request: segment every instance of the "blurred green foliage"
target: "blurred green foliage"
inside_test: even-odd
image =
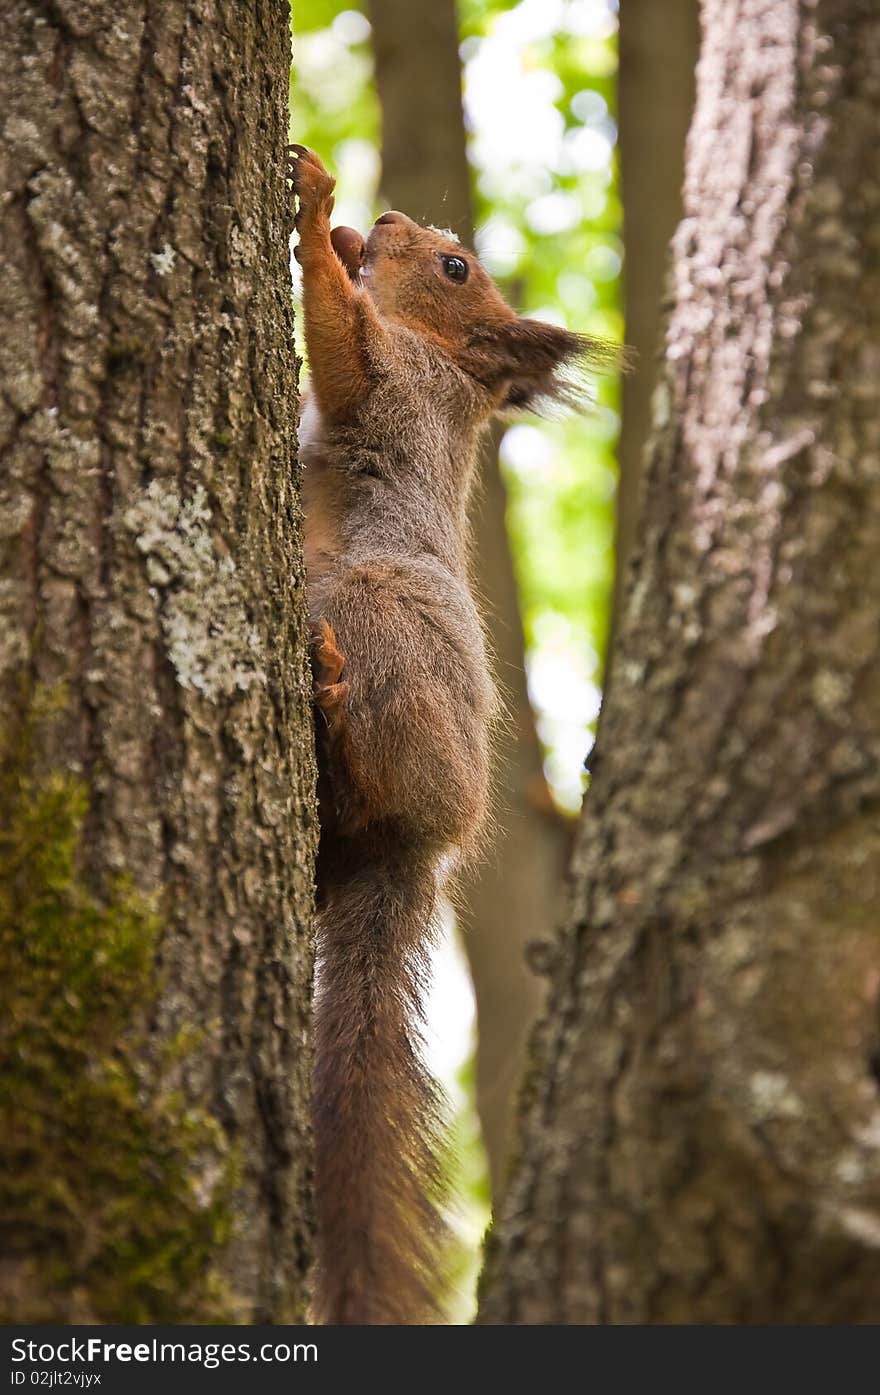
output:
[[[378,145],[380,130],[380,109],[373,85],[368,23],[339,23],[341,15],[363,15],[363,9],[323,0],[304,0],[294,5],[294,63],[291,76],[292,108],[298,139],[332,153],[342,140],[357,139]]]

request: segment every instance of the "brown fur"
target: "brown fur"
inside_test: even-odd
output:
[[[437,1145],[440,1102],[421,1062],[419,1028],[435,901],[451,861],[474,852],[485,816],[489,773],[488,730],[496,706],[482,631],[468,583],[466,511],[480,432],[497,410],[560,394],[560,369],[591,346],[566,330],[516,318],[470,250],[394,212],[378,220],[366,242],[350,228],[330,230],[334,182],[314,153],[295,146],[290,175],[300,202],[297,220],[311,386],[300,429],[319,761],[320,844],[315,1096],[316,1176],[319,1234],[316,1312],[321,1322],[398,1323],[438,1320],[437,1288],[444,1244]],[[467,262],[467,280],[453,283],[442,261],[452,255]]]

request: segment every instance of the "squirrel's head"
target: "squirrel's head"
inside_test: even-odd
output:
[[[564,400],[574,404],[579,396],[577,377],[571,370],[589,361],[596,363],[609,355],[605,345],[547,322],[521,318],[512,311],[472,251],[462,246],[452,233],[421,226],[399,211],[389,211],[378,218],[366,241],[354,229],[339,227],[332,231],[333,246],[349,275],[368,292],[382,315],[395,318],[435,340],[460,367],[488,391],[492,409],[534,408],[549,400]]]

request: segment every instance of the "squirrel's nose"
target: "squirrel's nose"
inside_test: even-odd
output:
[[[390,224],[408,223],[412,221],[404,214],[398,211],[393,210],[389,210],[376,219],[375,226]]]

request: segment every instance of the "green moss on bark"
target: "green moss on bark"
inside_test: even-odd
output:
[[[0,768],[0,1156],[0,1249],[4,1257],[0,1289],[0,1321],[208,1322],[234,1318],[236,1306],[214,1268],[231,1226],[228,1197],[235,1178],[228,1146],[215,1121],[189,1105],[178,1087],[182,1058],[194,1049],[191,1031],[161,1050],[147,1036],[147,1017],[157,994],[156,950],[161,928],[156,907],[122,880],[100,900],[82,880],[78,853],[88,797],[80,781],[57,773],[39,781],[32,776],[28,722],[23,723]]]

